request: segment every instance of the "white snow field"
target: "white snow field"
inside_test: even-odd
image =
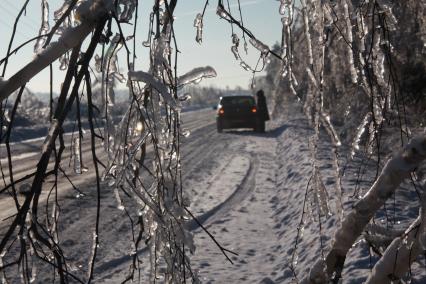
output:
[[[216,133],[214,111],[207,109],[185,113],[183,117],[184,127],[191,130],[191,135],[183,140],[182,149],[183,188],[191,198],[191,211],[223,247],[238,255],[227,253],[233,262],[228,261],[210,237],[193,221],[189,221],[188,226],[194,235],[196,249],[191,258],[192,267],[203,283],[298,283],[291,268],[292,263],[298,280],[302,279],[313,264],[321,257],[333,235],[336,228],[334,189],[335,182],[331,148],[326,142],[319,145],[320,154],[319,168],[328,193],[331,216],[327,220],[310,215],[309,201],[304,205],[305,195],[312,169],[308,138],[314,133],[298,107],[290,106],[288,111],[279,120],[268,122],[266,133],[261,134],[246,130],[234,130]],[[70,185],[63,182],[60,198],[61,216],[60,240],[66,256],[77,276],[87,272],[88,253],[90,249],[96,209],[95,202],[94,174],[90,170],[76,179],[75,185],[86,195],[78,197]],[[118,209],[113,190],[103,184],[101,206],[100,248],[95,267],[94,283],[120,283],[127,277],[132,261],[131,225],[124,211]],[[367,277],[372,266],[377,259],[364,241],[360,240],[349,253],[343,275],[343,283],[362,283]],[[416,216],[417,201],[412,190],[404,187],[397,194],[394,208],[389,204],[388,214],[380,213],[375,220],[386,225],[390,218],[401,228]],[[353,166],[342,157],[341,165],[346,167],[342,182],[345,210],[350,210],[357,183],[363,193],[370,185],[368,177],[374,174],[365,173],[363,178],[357,179],[357,167]],[[36,145],[29,146],[23,143],[15,165],[21,169],[17,176],[23,176],[31,170],[31,156],[25,155],[25,151],[33,152]],[[135,273],[135,282],[148,283],[149,255],[143,244],[139,252],[141,273]],[[10,220],[5,218],[13,214],[13,206],[8,196],[4,195],[0,198],[1,214],[1,231],[5,230]],[[413,278],[411,283],[426,283],[426,271],[423,257],[413,267]],[[52,283],[53,275],[40,264],[38,283]],[[128,202],[124,195],[123,200],[127,206],[136,206]],[[300,225],[304,210],[304,226]],[[322,141],[327,141],[325,133]]]

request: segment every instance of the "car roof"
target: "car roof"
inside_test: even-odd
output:
[[[224,95],[226,96],[221,96],[220,99],[231,98],[253,98],[253,99],[255,98],[251,95]]]

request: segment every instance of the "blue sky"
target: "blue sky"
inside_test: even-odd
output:
[[[196,29],[192,26],[196,14],[202,11],[205,1],[201,0],[179,0],[175,13],[176,18],[174,27],[180,52],[178,59],[178,73],[182,74],[196,67],[209,65],[216,69],[218,74],[217,78],[205,80],[201,85],[212,85],[223,88],[227,86],[231,88],[238,86],[247,88],[252,75],[240,67],[230,51],[231,45],[231,26],[216,15],[216,9],[217,1],[211,0],[204,17],[203,41],[201,45],[195,41]],[[240,0],[245,25],[258,39],[270,46],[281,40],[281,23],[278,11],[280,1],[272,0]],[[0,7],[0,57],[5,56],[14,20],[25,0],[0,0]],[[40,23],[40,0],[30,0],[26,14],[20,22],[13,47],[38,34]],[[145,70],[148,65],[148,49],[143,47],[141,43],[147,36],[148,15],[152,8],[153,0],[147,1],[141,0],[139,10],[139,19],[137,39],[137,53],[138,58],[136,70]],[[13,57],[7,68],[6,79],[34,57],[32,52],[33,43]],[[49,87],[49,73],[46,69],[30,81],[27,86],[35,92],[47,92]],[[250,47],[248,56],[240,49],[240,53],[248,64],[255,65],[259,55],[257,51]],[[58,65],[54,65],[54,88],[57,92],[64,76],[64,72],[59,71]],[[50,24],[53,25],[53,13],[61,4],[63,0],[50,0]],[[237,0],[230,0],[232,14],[238,15]],[[240,39],[242,34],[238,31]]]

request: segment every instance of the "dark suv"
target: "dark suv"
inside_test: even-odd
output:
[[[223,129],[238,128],[251,128],[257,131],[257,109],[255,100],[253,96],[225,96],[221,97],[217,109],[217,131],[221,133]]]

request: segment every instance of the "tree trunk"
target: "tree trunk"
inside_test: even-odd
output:
[[[302,283],[325,283],[331,279],[335,280],[339,279],[342,271],[347,253],[376,212],[394,192],[400,184],[426,157],[426,136],[422,136],[414,139],[398,154],[388,161],[384,167],[379,177],[370,189],[346,217],[341,226],[336,232],[331,248],[325,259],[317,261],[307,277],[303,279]]]

